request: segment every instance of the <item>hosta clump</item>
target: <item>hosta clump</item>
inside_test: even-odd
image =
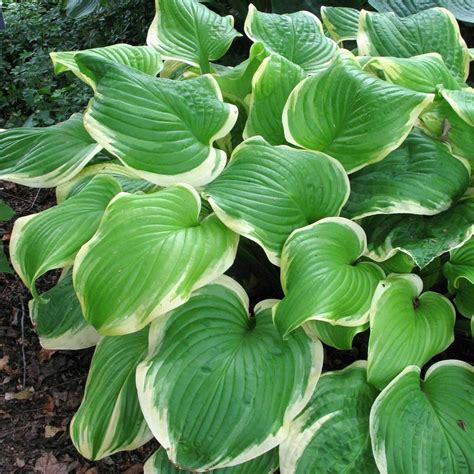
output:
[[[47,129],[12,129],[0,132],[0,178],[35,187],[57,187],[57,206],[16,221],[9,251],[13,266],[33,295],[29,309],[42,344],[49,349],[81,349],[96,345],[83,401],[71,424],[71,439],[81,454],[92,460],[138,447],[154,436],[162,446],[145,464],[145,473],[202,472],[267,473],[354,472],[411,473],[469,473],[474,471],[474,372],[469,363],[440,356],[456,338],[466,345],[465,332],[474,316],[474,198],[470,169],[474,161],[474,91],[466,84],[470,55],[453,14],[444,8],[432,8],[407,16],[335,7],[322,8],[323,25],[313,13],[271,14],[250,7],[243,31],[253,43],[248,59],[232,68],[217,64],[238,35],[231,17],[221,17],[196,0],[159,0],[146,46],[117,45],[93,50],[52,53],[56,73],[69,70],[91,87],[91,101],[84,113]],[[347,351],[356,342],[361,358],[339,371],[323,371],[323,345]],[[57,285],[42,295],[35,281],[52,269],[63,269]],[[349,52],[347,41],[357,41],[357,49]]]

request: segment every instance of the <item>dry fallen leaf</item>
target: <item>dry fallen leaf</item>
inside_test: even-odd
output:
[[[10,374],[11,369],[8,364],[9,362],[9,357],[10,356],[6,355],[1,358],[0,359],[0,371],[2,371],[8,374],[9,372]]]
[[[43,405],[42,409],[42,413],[48,416],[50,416],[54,413],[55,405],[54,398],[50,395],[48,393],[46,403]]]
[[[57,427],[49,425],[46,425],[45,428],[44,434],[45,438],[51,438],[55,436],[58,432],[64,432],[66,428],[62,427]]]
[[[124,474],[139,474],[143,472],[143,464],[135,464],[131,466],[124,471]]]
[[[6,392],[4,397],[5,401],[16,400],[26,400],[32,397],[34,393],[33,387],[30,387],[26,389],[19,392]]]
[[[41,457],[37,459],[34,467],[34,471],[43,474],[68,474],[68,463],[59,462],[53,454],[49,453],[44,453]]]
[[[38,357],[40,363],[47,361],[49,361],[53,355],[58,351],[54,350],[50,350],[42,348],[39,352]]]

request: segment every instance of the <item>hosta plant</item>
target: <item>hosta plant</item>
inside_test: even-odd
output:
[[[326,6],[321,12],[324,25],[313,13],[269,14],[250,6],[243,32],[235,31],[232,16],[221,17],[196,0],[159,0],[146,46],[117,45],[86,51],[55,52],[51,55],[56,73],[70,71],[90,87],[92,97],[85,112],[52,127],[12,129],[0,132],[0,178],[33,187],[57,187],[57,206],[15,221],[9,253],[14,268],[32,294],[30,314],[43,346],[53,350],[96,347],[82,403],[71,424],[71,440],[82,455],[92,460],[139,447],[155,436],[161,447],[145,464],[145,473],[204,472],[267,474],[346,472],[409,474],[474,472],[474,371],[467,361],[448,359],[446,351],[455,339],[469,353],[466,329],[474,315],[474,198],[470,175],[474,159],[474,91],[466,83],[471,56],[452,13],[438,6],[407,16]],[[335,372],[323,367],[325,346],[346,351],[355,346],[360,359]],[[232,68],[218,64],[237,38],[244,34],[252,41],[248,59]],[[48,270],[62,270],[56,286],[43,293],[39,280]]]

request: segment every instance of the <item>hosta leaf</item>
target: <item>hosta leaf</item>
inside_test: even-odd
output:
[[[129,169],[121,165],[113,163],[99,163],[99,164],[88,166],[71,180],[61,185],[56,188],[56,197],[58,204],[77,194],[97,175],[106,175],[111,176],[119,182],[123,191],[132,193],[139,192],[148,192],[160,190],[158,186],[137,176]]]
[[[94,55],[81,53],[76,56],[81,71],[87,74],[95,84],[95,96],[84,117],[84,123],[89,133],[111,153],[116,156],[127,166],[134,169],[136,174],[156,184],[167,185],[184,182],[195,185],[205,184],[215,178],[225,166],[226,156],[224,152],[212,147],[214,141],[225,136],[232,128],[237,118],[237,107],[224,103],[215,79],[208,75],[185,81],[176,81],[155,78],[122,65],[111,63]]]
[[[381,160],[401,144],[412,128],[418,116],[433,99],[432,95],[416,93],[395,85],[389,84],[362,71],[354,57],[348,52],[342,52],[337,61],[324,72],[301,82],[292,92],[285,107],[283,118],[286,139],[291,143],[305,148],[322,151],[338,159],[348,172],[353,172],[371,163]]]
[[[375,459],[380,472],[413,474],[424,473],[471,473],[474,469],[472,428],[474,424],[474,412],[472,404],[474,397],[474,371],[472,366],[464,362],[455,360],[446,360],[433,365],[426,373],[424,380],[420,380],[420,369],[415,366],[408,367],[382,391],[373,405],[370,416],[370,431]]]
[[[359,326],[352,327],[335,325],[322,321],[308,321],[303,326],[304,330],[310,337],[319,339],[325,344],[340,350],[351,350],[354,337],[358,334],[365,331],[370,327],[368,322]]]
[[[149,29],[147,40],[148,45],[155,47],[166,59],[176,59],[196,66],[200,66],[203,72],[209,72],[209,62],[219,59],[226,53],[235,37],[241,35],[233,28],[234,20],[232,16],[221,17],[196,0],[156,0],[156,15]]]
[[[368,246],[368,256],[375,261],[383,261],[391,257],[399,250],[411,256],[417,265],[422,268],[429,264],[435,258],[461,245],[470,238],[474,231],[474,197],[468,197],[461,200],[449,209],[439,214],[432,216],[404,215],[400,214],[381,216],[373,216],[366,218],[362,221],[362,226],[367,234]]]
[[[454,325],[456,317],[454,308],[449,300],[440,294],[432,292],[426,292],[422,294],[423,284],[421,278],[413,274],[391,276],[387,280],[380,282],[374,295],[370,315],[370,334],[368,350],[368,382],[381,389],[408,366],[415,365],[421,367],[435,355],[447,348],[454,341]]]
[[[100,333],[108,335],[119,335],[139,330],[152,320],[187,301],[192,291],[210,282],[222,274],[233,262],[238,242],[238,236],[226,228],[213,213],[199,223],[200,199],[194,189],[186,185],[177,185],[154,193],[143,195],[121,194],[109,205],[97,233],[79,252],[74,267],[74,285],[86,318]]]
[[[248,118],[243,134],[244,138],[260,135],[273,145],[286,144],[282,119],[282,115],[285,104],[291,92],[299,82],[307,76],[301,67],[279,55],[273,54],[263,61],[252,81],[252,93]]]
[[[285,146],[272,146],[259,136],[246,141],[235,150],[229,165],[217,179],[206,187],[204,195],[220,219],[230,228],[236,232],[259,243],[272,263],[279,264],[282,247],[291,232],[325,217],[338,215],[349,194],[349,185],[347,177],[341,165],[335,160],[324,154],[310,151],[298,150]]]
[[[52,52],[50,56],[54,66],[55,73],[59,74],[66,71],[71,71],[80,79],[93,87],[93,81],[85,74],[81,71],[76,59],[77,54],[82,53],[86,53],[99,56],[111,62],[122,64],[138,70],[155,77],[159,73],[163,66],[161,58],[159,54],[154,48],[146,46],[131,46],[127,44],[117,44],[110,46],[80,51]]]
[[[349,40],[357,40],[359,18],[360,12],[354,8],[340,7],[335,7],[321,6],[321,14],[324,25],[332,38],[338,43]]]
[[[281,276],[282,286],[286,297],[273,308],[275,325],[284,337],[302,324],[310,320],[318,320],[340,325],[354,327],[368,322],[370,303],[377,284],[385,275],[375,264],[368,262],[355,263],[360,256],[366,252],[366,237],[360,226],[347,219],[334,217],[323,219],[313,224],[293,232],[287,240],[283,249],[281,264]]]
[[[234,101],[241,101],[243,104],[247,97],[252,91],[252,81],[255,74],[262,62],[269,54],[262,43],[254,43],[250,49],[249,58],[238,65],[234,67],[230,67],[220,66],[213,75],[220,87],[224,98]]]
[[[279,462],[278,453],[278,449],[273,449],[258,457],[244,463],[231,467],[208,471],[217,474],[271,474],[277,470]],[[144,466],[144,474],[171,474],[190,473],[191,471],[179,468],[170,462],[167,456],[165,449],[159,448],[146,462]]]
[[[470,22],[474,22],[474,4],[472,0],[369,0],[369,4],[381,12],[388,12],[392,11],[401,16],[406,16],[434,7],[443,7],[449,10],[460,20]]]
[[[2,200],[0,198],[0,222],[3,221],[7,221],[11,219],[15,214],[14,210],[7,204]]]
[[[445,64],[440,54],[436,53],[427,53],[408,58],[386,57],[377,57],[369,59],[364,68],[376,71],[382,71],[385,79],[390,82],[415,91],[425,93],[436,93],[440,85],[452,90],[461,89],[461,85],[453,76]]]
[[[386,274],[395,273],[412,273],[412,272],[416,266],[412,258],[407,254],[403,252],[397,251],[394,255],[387,259],[381,262],[377,262],[378,266],[383,269]]]
[[[70,430],[71,438],[76,448],[84,457],[94,460],[100,459],[119,451],[136,449],[153,437],[142,414],[138,399],[135,378],[136,367],[146,354],[147,348],[148,327],[138,332],[119,337],[105,337],[98,344],[93,357],[87,381],[83,400],[71,423]]]
[[[53,288],[42,294],[43,300],[31,300],[29,305],[31,318],[35,325],[35,330],[39,337],[42,347],[51,350],[70,350],[81,349],[93,346],[99,341],[100,336],[94,328],[86,322],[72,284],[72,272],[68,271]]]
[[[384,160],[366,167],[351,175],[351,195],[343,211],[348,217],[359,218],[375,214],[383,214],[402,213],[428,215],[437,214],[447,209],[466,192],[470,181],[470,167],[468,162],[452,155],[444,143],[429,137],[418,131],[413,131],[401,146],[389,154]]]
[[[366,0],[293,0],[290,2],[287,0],[271,0],[272,10],[277,13],[284,13],[293,12],[301,10],[306,10],[314,13],[319,14],[321,6],[325,5],[342,7],[343,6],[361,9]]]
[[[77,19],[84,17],[90,14],[95,11],[98,6],[102,3],[101,0],[61,0],[61,4],[66,8],[67,15]]]
[[[36,279],[48,271],[57,268],[61,268],[73,263],[75,257],[81,246],[89,240],[97,229],[105,209],[110,201],[120,190],[120,186],[112,177],[98,176],[92,180],[82,192],[63,203],[41,212],[17,219],[13,228],[10,244],[10,256],[15,270],[32,293],[34,297],[38,296],[35,284]]]
[[[282,474],[301,474],[326,472],[360,474],[374,474],[378,473],[372,454],[368,429],[370,408],[377,395],[378,391],[366,381],[366,361],[357,361],[343,370],[325,373],[320,378],[313,396],[304,410],[292,423],[290,433],[280,446],[280,469]]]
[[[14,182],[32,187],[54,187],[70,179],[80,171],[102,148],[89,135],[84,128],[81,114],[74,114],[69,120],[50,127],[42,128],[36,128],[24,127],[0,131],[0,179]]]
[[[153,323],[150,333],[150,349],[146,359],[137,368],[137,385],[142,410],[155,437],[166,450],[171,461],[185,468],[200,471],[233,466],[257,457],[278,445],[287,435],[290,423],[306,404],[314,390],[322,365],[322,345],[317,341],[312,342],[302,330],[295,331],[285,342],[281,339],[272,322],[271,307],[274,301],[261,302],[255,309],[255,318],[249,317],[247,295],[241,286],[227,276],[196,292],[189,301],[168,315],[164,321]]]
[[[420,116],[421,125],[428,134],[448,142],[451,147],[454,154],[469,160],[472,169],[474,166],[474,127],[470,126],[464,119],[460,117],[454,109],[445,101],[440,101],[432,106],[428,111]]]
[[[469,55],[467,47],[460,34],[459,27],[453,14],[443,8],[433,8],[404,18],[397,17],[396,15],[362,11],[360,16],[359,31],[357,41],[360,55],[373,56],[390,56],[402,58],[407,58],[421,54],[435,52],[441,55],[446,65],[456,79],[464,82],[469,72]]]
[[[452,90],[442,89],[441,93],[444,98],[449,104],[459,117],[467,123],[470,127],[474,127],[474,89]]]
[[[326,68],[333,60],[337,52],[337,44],[323,34],[322,24],[316,16],[306,11],[282,15],[260,12],[250,3],[248,15],[245,22],[245,34],[254,42],[262,42],[270,52],[278,54],[301,67],[307,74],[314,74]]]

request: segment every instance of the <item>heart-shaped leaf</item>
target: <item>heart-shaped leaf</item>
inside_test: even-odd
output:
[[[31,318],[35,325],[35,330],[39,337],[42,347],[51,350],[74,350],[86,348],[96,345],[101,337],[94,328],[86,322],[83,316],[79,301],[74,291],[72,280],[72,272],[68,271],[53,288],[42,294],[43,301],[32,299],[29,304]]]
[[[155,77],[161,70],[163,66],[161,58],[159,54],[154,48],[147,46],[131,46],[127,44],[118,44],[110,46],[79,51],[51,52],[50,56],[54,66],[55,73],[59,74],[66,71],[71,71],[80,79],[93,87],[93,82],[87,75],[82,73],[76,61],[76,55],[80,53],[86,53],[96,55],[112,62],[125,65]]]
[[[75,114],[69,120],[50,127],[42,128],[23,127],[0,131],[0,179],[32,187],[54,187],[70,179],[79,172],[95,155],[101,151],[102,147],[94,141],[84,128],[81,114]]]
[[[432,8],[407,17],[402,18],[395,15],[372,12],[362,10],[359,22],[359,31],[357,41],[360,56],[388,56],[406,58],[421,54],[435,52],[441,55],[446,65],[456,79],[462,83],[466,80],[469,70],[469,55],[467,46],[460,34],[459,27],[453,14],[442,8]]]
[[[232,16],[221,17],[196,0],[156,0],[156,14],[148,33],[147,44],[154,47],[167,59],[175,59],[196,66],[200,66],[203,73],[209,72],[209,62],[221,58],[228,50],[234,38],[241,35],[233,28],[234,20]]]
[[[321,16],[323,20],[323,23],[332,38],[338,43],[345,41],[357,39],[359,18],[360,12],[354,8],[322,6],[321,9]]]
[[[301,80],[307,77],[302,68],[279,55],[273,54],[263,61],[252,81],[252,94],[250,102],[249,113],[243,134],[244,138],[260,135],[273,145],[286,144],[282,119],[284,107],[291,92]]]
[[[228,269],[234,259],[238,242],[238,236],[226,228],[213,213],[199,223],[200,198],[194,189],[187,185],[177,185],[151,194],[137,195],[122,193],[109,205],[97,233],[80,251],[74,264],[74,283],[86,320],[102,334],[117,335],[137,331],[159,316],[187,301],[192,291],[212,281]]]
[[[85,457],[92,460],[98,460],[119,451],[136,449],[151,439],[152,435],[142,414],[138,399],[135,381],[135,372],[137,365],[145,356],[147,349],[148,328],[138,332],[119,337],[105,337],[98,344],[92,360],[84,395],[81,405],[71,421],[70,432],[72,440],[77,450]]]
[[[231,466],[253,459],[278,445],[287,435],[291,421],[305,407],[313,392],[322,367],[322,345],[317,341],[312,342],[301,329],[296,331],[284,342],[272,324],[271,307],[276,301],[261,302],[255,309],[255,318],[249,317],[247,296],[242,287],[228,277],[224,277],[197,291],[189,301],[172,312],[163,320],[152,325],[150,332],[150,348],[147,358],[137,368],[137,384],[141,406],[147,422],[158,441],[166,450],[171,461],[190,470],[201,471]]]
[[[245,22],[245,33],[253,42],[262,42],[270,52],[278,54],[299,66],[308,74],[314,74],[326,68],[333,60],[337,52],[337,47],[336,43],[324,35],[322,25],[318,18],[310,12],[303,11],[282,15],[260,12],[250,3],[248,15]]]
[[[454,325],[456,317],[454,308],[449,300],[440,294],[432,292],[421,293],[423,286],[422,279],[413,274],[395,275],[379,283],[373,299],[370,314],[370,334],[368,352],[368,381],[381,389],[409,365],[416,365],[421,367],[435,355],[447,348],[454,341]]]
[[[14,269],[35,297],[39,297],[35,285],[36,279],[50,270],[67,266],[73,263],[75,257],[80,248],[91,238],[98,227],[105,210],[109,202],[120,190],[120,185],[113,178],[106,176],[97,176],[86,186],[82,192],[63,203],[41,212],[17,219],[13,228],[10,244],[10,256]]]
[[[420,368],[415,366],[408,367],[385,388],[375,401],[370,414],[370,432],[373,451],[380,472],[413,474],[424,473],[468,473],[474,470],[472,426],[474,426],[474,411],[471,406],[474,395],[474,370],[472,366],[464,362],[456,360],[446,360],[433,365],[427,371],[424,380],[420,380]]]
[[[362,474],[378,474],[372,454],[369,433],[369,417],[371,406],[379,392],[367,382],[365,361],[357,361],[343,370],[324,373],[320,378],[313,396],[304,410],[292,423],[290,433],[280,446],[281,473],[317,473],[330,472],[337,473],[356,472]]]
[[[304,330],[310,337],[319,339],[325,344],[340,350],[348,350],[352,349],[353,341],[354,337],[358,334],[365,331],[370,327],[368,322],[361,325],[352,327],[346,326],[336,325],[323,321],[307,321],[303,326]]]
[[[448,145],[429,137],[418,131],[413,131],[400,147],[391,153],[382,161],[368,166],[351,175],[351,195],[343,211],[344,215],[355,219],[376,214],[407,213],[411,214],[432,215],[446,210],[465,193],[470,181],[470,167],[468,162],[451,155]]]
[[[310,320],[318,320],[340,325],[353,327],[368,323],[370,303],[377,284],[384,276],[383,271],[373,263],[367,262],[356,263],[357,259],[366,252],[366,237],[361,227],[348,219],[335,217],[323,219],[306,227],[294,231],[287,240],[283,249],[281,264],[281,281],[286,297],[273,308],[275,324],[282,335],[286,336],[302,324]]]
[[[426,266],[437,257],[461,245],[471,238],[474,232],[474,197],[467,196],[445,211],[433,216],[406,215],[400,214],[372,216],[362,220],[362,226],[367,234],[368,248],[368,255],[373,261],[385,261],[400,250],[412,257],[418,267],[422,268]]]
[[[417,93],[381,80],[363,71],[354,57],[348,51],[341,51],[338,59],[324,72],[304,80],[292,92],[286,104],[283,117],[286,138],[290,143],[309,149],[322,151],[338,159],[348,172],[353,172],[371,163],[381,160],[401,144],[412,128],[418,116],[433,99],[432,95]]]
[[[204,194],[219,217],[230,229],[261,244],[271,262],[278,265],[283,244],[293,230],[303,227],[324,217],[338,215],[349,194],[348,180],[343,168],[337,161],[324,154],[310,151],[298,150],[285,146],[272,146],[259,136],[243,142],[234,152],[229,165],[217,179],[207,186]]]
[[[91,53],[78,53],[75,58],[82,73],[87,74],[94,84],[95,96],[84,117],[85,127],[94,138],[127,166],[134,169],[137,175],[158,185],[168,185],[180,182],[196,185],[205,184],[215,178],[225,166],[226,156],[224,152],[212,147],[214,141],[225,136],[232,128],[237,118],[237,107],[224,103],[216,81],[209,74],[185,81],[174,81],[167,79],[158,79],[123,65],[112,63]]]

